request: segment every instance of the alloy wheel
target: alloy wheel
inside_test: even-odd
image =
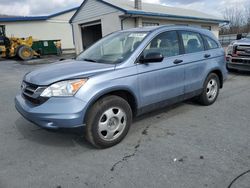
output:
[[[211,101],[212,101],[216,98],[218,91],[218,85],[216,80],[215,79],[211,79],[211,81],[210,79],[207,85],[207,89],[206,91],[208,92],[206,92],[208,100]]]

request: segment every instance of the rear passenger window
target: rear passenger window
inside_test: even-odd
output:
[[[215,41],[209,37],[205,36],[203,36],[205,40],[206,44],[207,42],[207,47],[208,49],[212,49],[219,48],[219,47],[216,41]]]
[[[176,31],[169,31],[160,34],[151,41],[144,51],[144,56],[145,56],[150,53],[156,52],[160,53],[165,57],[169,57],[179,55],[179,45],[178,36]]]
[[[197,52],[204,51],[204,47],[202,39],[200,35],[200,34],[192,32],[186,31],[182,31],[181,32],[180,31],[181,37],[183,41],[185,52],[186,53],[193,53]]]

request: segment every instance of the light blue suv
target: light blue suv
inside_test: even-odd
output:
[[[81,54],[74,60],[68,60],[36,70],[25,75],[21,87],[21,93],[16,96],[15,101],[16,109],[27,119],[41,127],[53,129],[62,128],[71,128],[85,126],[86,139],[93,145],[99,148],[110,147],[120,142],[128,133],[133,117],[177,102],[196,97],[199,102],[204,105],[210,105],[214,103],[219,93],[219,89],[223,87],[223,83],[227,76],[224,51],[215,37],[210,31],[196,28],[177,26],[161,26],[153,27],[137,28],[116,32],[105,37],[93,45]]]

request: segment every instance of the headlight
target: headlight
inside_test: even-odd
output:
[[[53,84],[47,88],[42,92],[41,97],[45,97],[60,96],[72,96],[86,83],[87,79],[77,79],[75,80],[70,80],[58,82],[54,84]]]
[[[231,55],[233,51],[233,46],[229,45],[227,49],[227,55]]]

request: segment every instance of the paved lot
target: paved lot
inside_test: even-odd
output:
[[[44,187],[48,188],[85,187],[139,187],[150,188],[154,187],[175,188],[227,188],[232,180],[242,173],[250,169],[250,74],[231,74],[217,101],[213,106],[203,107],[190,102],[185,102],[138,118],[134,123],[129,133],[123,142],[115,147],[104,150],[96,150],[89,146],[80,134],[81,130],[50,132],[39,128],[22,118],[15,110],[13,100],[20,87],[21,78],[26,72],[44,65],[21,65],[13,61],[0,61],[0,184],[0,188],[31,188]],[[245,174],[232,184],[231,188],[250,188],[250,174]]]

